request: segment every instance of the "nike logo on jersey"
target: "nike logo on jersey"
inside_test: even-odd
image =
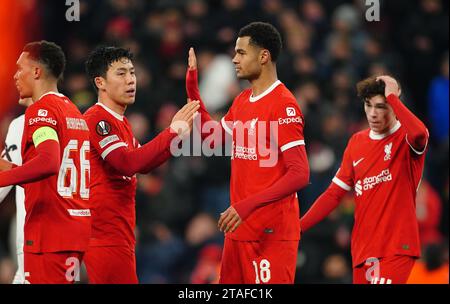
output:
[[[359,159],[359,160],[355,162],[354,160],[353,162],[353,167],[356,167],[360,162],[364,160],[364,158],[363,158]]]

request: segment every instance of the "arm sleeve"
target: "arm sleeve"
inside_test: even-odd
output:
[[[27,108],[25,115],[24,137],[26,137],[26,141],[34,144],[36,151],[36,156],[25,164],[21,166],[15,166],[10,170],[0,173],[0,186],[7,186],[11,185],[24,184],[37,181],[58,173],[60,164],[60,149],[58,135],[59,120],[56,111],[50,106],[50,102],[42,102],[34,104]],[[51,99],[51,96],[46,96],[45,99]]]
[[[429,136],[428,130],[421,120],[416,117],[401,101],[395,94],[391,94],[387,97],[387,101],[391,106],[398,119],[407,131],[406,140],[409,145],[414,152],[419,155],[423,154],[426,150]]]
[[[172,140],[178,135],[168,127],[154,138],[141,147],[135,138],[133,141],[133,147],[129,147],[125,138],[118,125],[108,117],[103,116],[99,113],[87,115],[86,118],[90,131],[90,142],[92,146],[104,160],[120,174],[127,176],[133,176],[137,173],[147,173],[170,158],[170,147]]]
[[[312,206],[305,215],[301,218],[300,223],[301,230],[304,232],[306,231],[321,221],[338,206],[341,200],[347,192],[347,191],[343,189],[334,183],[331,183],[325,192],[316,200]]]
[[[354,176],[353,163],[351,153],[352,140],[351,138],[345,150],[341,164],[341,165],[332,181],[335,184],[341,188],[346,191],[351,191],[354,186]]]
[[[167,128],[152,140],[139,148],[132,150],[124,145],[116,144],[118,147],[112,150],[104,156],[105,161],[113,167],[117,171],[126,176],[132,176],[138,173],[149,173],[150,171],[169,159],[171,155],[170,152],[170,142],[178,135],[174,132],[171,132],[170,128]]]
[[[209,121],[213,120],[209,113],[208,112],[201,98],[199,89],[198,84],[198,71],[197,69],[193,70],[188,70],[186,74],[186,89],[188,97],[192,100],[199,100],[200,102],[200,108],[199,110],[201,114],[203,119],[201,120],[205,121]]]
[[[305,145],[303,132],[304,126],[304,120],[303,115],[295,99],[288,98],[285,102],[280,102],[274,107],[273,114],[273,119],[276,123],[276,129],[272,131],[279,150],[283,152],[293,147]]]
[[[229,111],[221,121],[220,123],[216,121],[211,117],[206,108],[201,98],[199,89],[198,84],[198,69],[192,70],[187,70],[186,77],[186,89],[188,97],[192,100],[200,100],[200,122],[193,121],[196,127],[201,133],[201,138],[204,139],[208,138],[211,142],[210,148],[214,148],[216,143],[220,143],[223,145],[225,142],[225,137],[228,135],[232,136],[232,114],[231,107]],[[207,128],[204,127],[207,123]],[[214,132],[218,130],[221,132]]]
[[[0,187],[12,185],[23,184],[38,181],[58,173],[60,164],[60,150],[59,143],[54,140],[45,140],[36,147],[36,156],[25,164],[21,166],[16,166],[14,165],[12,169],[8,171],[0,172]]]
[[[296,192],[307,185],[309,182],[309,167],[305,147],[303,146],[297,146],[283,152],[283,157],[286,169],[286,173],[275,183],[270,187],[243,200],[233,205],[233,206],[243,221],[254,211],[254,210],[280,200]]]
[[[351,154],[352,138],[351,138],[344,153],[343,159],[340,167],[327,190],[316,200],[308,212],[300,219],[300,224],[302,231],[306,231],[313,226],[325,218],[330,212],[336,208],[344,195],[349,191],[351,191],[354,185],[354,172]]]

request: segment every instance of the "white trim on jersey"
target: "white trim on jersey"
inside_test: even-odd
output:
[[[40,97],[37,99],[39,100],[45,96],[48,95],[55,95],[59,97],[64,97],[66,96],[62,94],[57,92],[49,91],[51,92],[48,92],[44,94]]]
[[[429,135],[428,129],[426,129],[427,134],[427,138],[424,149],[422,150],[424,151],[418,151],[410,144],[408,140],[407,135],[406,135],[405,139],[408,145],[410,146],[411,150],[413,150],[417,155],[421,155],[426,151],[428,143]]]
[[[334,183],[343,189],[347,191],[351,191],[349,190],[353,189],[341,180],[335,176],[332,180]]]
[[[115,112],[111,109],[107,107],[107,106],[100,102],[97,102],[96,105],[98,105],[105,109],[106,111],[116,118],[121,121],[123,121],[124,117],[124,116],[119,114]]]
[[[277,86],[281,84],[281,82],[280,80],[276,80],[271,86],[262,93],[257,96],[253,96],[253,91],[252,94],[249,98],[249,101],[252,102],[252,103],[257,101],[264,97],[273,91]]]
[[[121,147],[127,147],[128,145],[123,142],[119,142],[111,146],[104,151],[101,155],[102,158],[104,159],[113,151]]]
[[[233,135],[233,133],[231,129],[227,126],[225,119],[225,118],[224,116],[221,120],[221,122],[222,126],[227,133],[231,135]]]
[[[401,127],[401,123],[397,120],[396,124],[387,132],[383,134],[376,134],[371,130],[370,129],[369,136],[372,140],[380,140],[385,138],[390,135],[394,133]]]
[[[288,143],[284,145],[280,148],[281,152],[283,152],[293,147],[301,145],[305,145],[305,141],[303,140],[299,140],[295,141]]]
[[[106,146],[112,143],[120,140],[120,138],[115,134],[112,135],[107,137],[103,139],[99,142],[99,145],[101,149],[105,148]]]

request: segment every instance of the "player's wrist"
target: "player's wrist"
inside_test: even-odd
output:
[[[172,125],[168,127],[163,131],[165,132],[165,136],[167,136],[167,139],[170,141],[179,136],[178,132],[173,128],[172,129]]]
[[[172,140],[173,139],[177,137],[182,139],[183,138],[188,134],[190,129],[189,128],[187,122],[186,122],[179,120],[178,121],[172,122],[169,128],[169,131],[172,136]]]
[[[398,100],[398,95],[397,95],[393,92],[392,92],[388,94],[386,98],[386,101],[390,104],[394,103],[392,102],[397,102]]]
[[[190,68],[189,66],[187,73],[188,73],[188,77],[187,78],[188,82],[197,83],[198,72],[197,68]]]

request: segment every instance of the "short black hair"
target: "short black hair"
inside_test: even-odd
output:
[[[44,40],[39,41],[31,42],[24,46],[23,52],[27,52],[32,59],[44,65],[48,73],[53,77],[58,80],[62,77],[66,64],[66,59],[65,55],[60,46],[59,46],[53,42],[51,42]]]
[[[102,77],[106,78],[106,74],[109,68],[114,62],[118,61],[123,58],[126,58],[132,61],[134,57],[130,50],[119,47],[111,46],[99,46],[91,53],[85,63],[86,72],[91,80],[93,85],[96,90],[98,89],[95,83],[95,77]]]
[[[282,48],[282,41],[281,36],[278,30],[272,25],[268,23],[262,22],[253,22],[240,29],[237,37],[250,37],[250,43],[256,45],[269,51],[271,55],[272,61],[275,62],[278,58]]]

